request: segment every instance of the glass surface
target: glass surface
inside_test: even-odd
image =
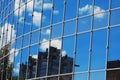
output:
[[[73,71],[77,72],[86,71],[88,70],[88,65],[89,51],[90,37],[90,33],[84,33],[86,34],[81,34],[77,36],[77,44],[76,53],[76,57],[74,66],[75,70]]]
[[[45,76],[47,71],[47,63],[48,59],[47,59],[49,51],[49,41],[47,41],[42,43],[41,42],[39,49],[38,57],[37,68],[37,77]]]
[[[108,60],[108,64],[111,60],[111,63],[113,60],[113,64],[115,62],[116,64],[117,60],[119,63],[120,57],[120,48],[119,50],[120,42],[120,26],[113,28],[110,29],[110,36],[109,49]],[[120,67],[120,66],[116,66],[116,67]],[[113,66],[113,68],[114,68],[114,67]]]
[[[58,77],[49,77],[51,78],[47,78],[47,80],[58,80]]]
[[[120,7],[120,0],[115,0],[117,1],[111,0],[111,6],[112,4],[111,8],[116,8]]]
[[[30,40],[30,35],[28,34],[29,35],[25,35],[23,38],[22,44],[23,46],[24,47],[29,45],[30,41],[29,38]]]
[[[42,28],[41,31],[40,41],[45,42],[43,41],[49,40],[51,32],[50,27],[46,28]]]
[[[21,36],[20,38],[16,39],[16,48],[19,49],[20,49],[22,45],[21,46],[22,38]]]
[[[3,74],[4,64],[4,60],[2,58],[0,61],[0,73],[1,71],[0,75],[1,73],[0,78],[2,79],[3,78]]]
[[[19,75],[20,67],[20,63],[21,51],[17,51],[19,52],[16,52],[16,54],[14,58],[14,60],[13,67],[14,65],[12,75],[12,79],[16,79],[14,80],[18,79]]]
[[[92,0],[82,0],[80,1],[79,10],[79,16],[83,16],[88,15],[92,13]]]
[[[68,35],[73,34],[75,33],[76,25],[76,21],[68,21],[70,22],[65,22],[64,25],[64,35]]]
[[[74,48],[74,37],[73,36],[71,37],[67,37],[63,39],[62,52],[61,60],[61,64],[60,68],[61,67],[60,71],[61,75],[63,73],[72,73],[73,69],[73,65],[74,53],[73,54]]]
[[[90,80],[105,80],[105,72],[91,72],[90,75]]]
[[[110,79],[115,80],[119,80],[120,78],[119,74],[120,76],[120,69],[117,70],[113,70],[107,71],[107,77],[106,75],[107,80],[112,80]]]
[[[42,18],[42,27],[44,27],[50,25],[51,19],[52,7],[52,2],[53,1],[49,0],[49,2],[45,1],[43,5],[43,9]]]
[[[87,17],[81,18],[78,19],[78,32],[86,31],[90,29],[91,27],[91,16]]]
[[[31,44],[38,43],[39,37],[40,36],[39,33],[40,35],[39,29],[38,31],[32,32],[31,37]]]
[[[120,24],[120,20],[118,19],[117,19],[120,15],[120,9],[116,10],[112,10],[111,13],[111,20],[110,18],[111,22],[110,24],[111,26],[114,25]]]
[[[19,72],[20,70],[19,74],[19,78],[20,80],[24,80],[26,77],[27,66],[28,62],[27,64],[28,56],[29,53],[28,52],[29,48],[26,48],[22,50],[21,53],[21,58],[20,67]]]
[[[74,74],[74,80],[81,80],[79,79],[84,80],[88,80],[88,74],[87,73],[83,73],[81,74]]]
[[[63,12],[64,4],[64,0],[62,0],[58,2],[58,0],[54,0],[54,5],[53,18],[53,23],[61,22],[63,17]]]
[[[71,19],[76,17],[77,7],[77,1],[79,0],[66,0],[66,8],[65,13],[66,11],[65,16],[65,20]],[[71,5],[72,5],[72,6],[71,7]]]
[[[52,27],[52,33],[51,36],[52,34],[52,38],[56,38],[61,37],[62,33],[62,24],[59,24]]]
[[[94,10],[96,14],[96,10],[98,12],[103,12],[109,8],[109,0],[102,1],[100,0],[95,0],[94,8],[96,8]]]
[[[49,49],[49,56],[48,69],[48,75],[57,75],[59,70],[59,63],[61,50],[61,40],[59,39],[53,39],[55,40],[51,40],[51,43]]]
[[[59,80],[71,80],[72,79],[72,75],[63,75],[65,76],[61,76],[60,75]]]
[[[93,34],[92,48],[91,61],[91,70],[101,69],[105,69],[106,57],[106,45],[107,41],[106,43],[107,39],[107,30],[101,30],[97,31],[94,31]]]
[[[98,28],[107,27],[108,25],[108,13],[107,12],[105,13],[95,14],[94,17],[94,22],[93,27],[94,29]]]
[[[35,77],[37,68],[36,63],[37,65],[38,53],[38,45],[32,45],[34,46],[30,46],[30,53],[28,57],[28,64],[27,77],[28,79],[33,78]]]

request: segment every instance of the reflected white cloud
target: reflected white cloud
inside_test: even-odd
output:
[[[97,18],[103,18],[105,14],[104,13],[100,13],[101,12],[105,12],[106,11],[98,6],[94,6],[94,14],[95,14],[97,15],[94,15],[96,19]],[[87,5],[81,8],[79,8],[79,14],[90,13],[88,14],[92,13],[92,5],[88,5],[87,3]],[[97,14],[98,13],[99,13],[101,14]]]
[[[57,39],[53,40],[51,40],[51,45],[50,46],[55,47],[58,49],[61,49],[61,40]],[[44,51],[48,48],[49,48],[49,41],[47,39],[43,39],[43,43],[41,44],[40,49],[42,49]]]
[[[65,57],[67,53],[66,52],[66,51],[62,51],[62,58],[64,55]]]
[[[0,31],[1,35],[0,42],[0,48],[6,44],[8,44],[10,41],[11,40],[15,39],[16,35],[16,31],[14,29],[14,24],[12,29],[11,25],[12,27],[12,25],[8,23],[4,23],[6,24],[2,27],[0,29],[1,33]],[[4,36],[3,34],[4,32]],[[12,35],[12,36],[11,37],[11,35]]]
[[[54,47],[58,49],[61,49],[61,40],[57,39],[53,40],[51,40],[51,45],[50,46]],[[49,42],[47,39],[43,39],[43,43],[41,44],[40,48],[42,51],[46,51],[46,49],[49,49]],[[62,57],[67,55],[66,51],[64,51],[66,50],[62,51]],[[36,55],[35,54],[35,56],[36,56]]]
[[[19,73],[20,62],[19,64],[18,62],[16,66],[13,70],[13,72],[17,74]]]
[[[10,54],[9,59],[10,63],[13,63],[14,57],[15,56],[19,55],[18,54],[18,49],[17,49],[14,48],[10,50]]]

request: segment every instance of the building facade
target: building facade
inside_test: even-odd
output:
[[[120,34],[120,0],[0,0],[0,80],[120,80]]]

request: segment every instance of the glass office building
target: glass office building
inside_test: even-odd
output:
[[[0,0],[0,80],[120,80],[120,0]]]

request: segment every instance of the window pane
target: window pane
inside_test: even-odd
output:
[[[37,70],[37,77],[45,76],[46,75],[47,65],[47,60],[49,47],[49,42],[47,41],[40,44],[39,54],[38,52],[38,57]]]
[[[20,70],[19,74],[19,78],[20,80],[24,80],[26,77],[27,64],[28,58],[28,53],[29,55],[28,50],[28,48],[26,48],[22,50],[21,59],[20,67],[19,72]]]
[[[83,16],[86,15],[91,14],[92,10],[92,0],[82,0],[80,1],[79,10],[79,16]]]
[[[73,62],[74,56],[73,58],[74,54],[73,52],[74,50],[74,37],[73,36],[71,37],[67,37],[63,39],[62,53],[61,60],[61,71],[59,72],[64,73],[71,73],[73,70]]]
[[[58,24],[60,25],[56,25],[52,27],[52,38],[56,38],[61,37],[62,31],[62,24]]]
[[[51,32],[49,27],[47,28],[42,28],[41,32],[40,41],[43,41],[41,42],[48,40],[50,36],[50,32]]]
[[[58,2],[58,0],[54,0],[54,10],[53,19],[53,23],[61,22],[63,17],[63,10],[64,4],[64,0],[62,0]]]
[[[20,63],[21,51],[18,51],[18,54],[17,52],[14,58],[14,65],[13,63],[14,66],[12,75],[12,79],[15,80],[13,79],[17,80],[20,74],[19,75],[20,67]]]
[[[74,74],[74,80],[88,80],[88,74],[86,73],[82,74]]]
[[[22,43],[23,47],[28,46],[30,41],[29,38],[30,40],[30,35],[28,34],[23,37],[23,42]]]
[[[60,52],[61,46],[61,40],[57,39],[53,39],[55,40],[51,40],[51,44],[49,48],[49,57],[48,70],[48,75],[53,75],[58,74],[59,66],[60,54],[61,50]]]
[[[111,0],[112,6],[110,7],[115,8],[120,7],[120,0],[115,0],[117,1]]]
[[[106,47],[107,35],[107,31],[105,30],[101,30],[93,32],[93,36],[92,47],[91,63],[91,68],[92,70],[99,69],[104,69],[105,68],[106,56]]]
[[[43,7],[42,20],[42,27],[48,26],[50,23],[51,17],[52,5],[52,1],[50,0],[48,2],[46,1],[44,2]],[[49,6],[49,7],[48,8],[48,6]]]
[[[16,48],[19,49],[21,48],[21,45],[22,37],[21,37],[17,39],[16,42]]]
[[[110,43],[109,44],[108,64],[112,62],[113,63],[115,62],[115,65],[117,62],[119,62],[120,59],[120,48],[119,48],[120,47],[120,27],[119,26],[114,28],[112,28],[110,29]],[[120,67],[120,66],[116,66],[116,67]],[[111,62],[109,62],[110,60]],[[113,61],[113,62],[112,62]],[[114,67],[113,67],[114,68]]]
[[[72,75],[68,75],[64,76],[60,76],[59,80],[71,80],[72,79]]]
[[[80,32],[88,30],[91,28],[91,16],[87,17],[81,18],[79,18],[78,23],[78,32]]]
[[[76,17],[77,7],[77,0],[66,0],[66,9],[65,20],[69,19],[74,18]]]
[[[119,77],[120,73],[120,70],[109,70],[111,71],[107,71],[107,77],[106,75],[107,80],[120,80],[120,75]]]
[[[58,77],[51,77],[46,80],[58,80]]]
[[[31,36],[31,44],[38,43],[39,37],[39,33],[40,35],[39,31],[36,31],[32,33]]]
[[[86,34],[81,34],[77,36],[77,44],[76,53],[75,66],[74,64],[75,68],[75,72],[87,71],[88,69],[88,65],[89,51],[89,46],[90,42],[89,44],[90,40],[90,37],[89,39],[90,35],[89,33],[84,33]]]
[[[111,13],[111,25],[115,25],[120,24],[120,20],[116,18],[119,18],[120,14],[120,9],[116,10],[112,10]]]
[[[90,75],[90,80],[105,80],[105,72],[91,72]]]
[[[76,25],[76,21],[68,21],[70,22],[66,22],[64,25],[64,35],[74,34],[75,33]]]
[[[33,78],[35,77],[36,73],[36,66],[38,55],[38,45],[33,45],[35,46],[31,46],[30,49],[30,55],[28,57],[28,64],[27,77],[28,79]]]
[[[95,19],[94,17],[94,27],[92,28],[98,28],[107,27],[108,23],[108,13],[102,13],[94,15]]]

